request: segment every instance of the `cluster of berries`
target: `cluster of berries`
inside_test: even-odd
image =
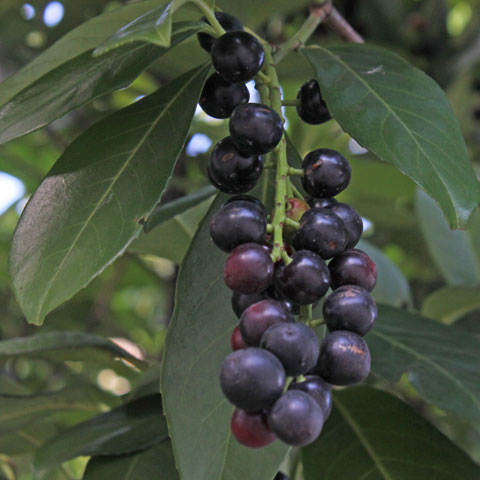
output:
[[[210,225],[210,235],[216,246],[229,254],[224,267],[224,282],[233,291],[232,306],[239,321],[231,336],[232,352],[221,365],[220,382],[223,393],[235,407],[231,421],[232,432],[239,442],[250,447],[264,447],[277,438],[290,445],[304,446],[317,438],[332,408],[331,385],[348,386],[362,381],[370,371],[370,354],[363,336],[372,328],[377,316],[376,305],[370,294],[376,282],[376,266],[366,253],[354,248],[362,235],[363,225],[360,215],[350,206],[333,198],[348,186],[351,174],[350,165],[340,153],[329,149],[316,149],[303,159],[302,185],[309,197],[308,203],[296,198],[286,199],[286,215],[292,222],[284,224],[284,238],[289,242],[283,246],[289,257],[274,263],[272,256],[273,247],[267,232],[267,211],[257,198],[245,194],[255,185],[263,169],[261,155],[273,150],[283,137],[283,122],[274,110],[265,105],[249,103],[245,85],[237,82],[250,80],[261,68],[264,58],[262,45],[251,35],[239,29],[238,20],[220,13],[218,19],[225,29],[234,24],[233,29],[210,44],[213,64],[217,72],[206,83],[200,103],[205,112],[218,118],[229,118],[230,136],[217,143],[210,157],[208,171],[212,183],[222,192],[235,194],[213,216]],[[301,118],[309,123],[321,123],[330,117],[315,80],[303,84],[299,92],[297,110]],[[314,305],[324,297],[330,287],[333,291],[323,303],[323,316],[329,332],[320,343],[312,327],[294,320],[301,306]]]

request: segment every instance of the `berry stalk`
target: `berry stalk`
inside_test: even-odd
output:
[[[225,30],[219,22],[216,17],[213,10],[201,0],[190,0],[202,13],[208,21],[208,22],[215,32],[218,37],[224,34]]]

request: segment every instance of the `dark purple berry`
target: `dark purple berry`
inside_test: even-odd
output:
[[[339,152],[328,149],[318,149],[309,153],[304,159],[302,165],[304,172],[302,179],[302,184],[306,192],[313,197],[331,197],[336,195],[342,191],[348,186],[351,175],[351,168],[348,162]]]
[[[305,250],[301,250],[294,253],[292,257],[292,262],[285,266],[281,265],[276,268],[275,273],[275,286],[284,297],[296,304],[303,305],[307,305],[318,301],[328,291],[330,280],[330,275],[327,267],[324,261],[316,253]]]
[[[321,124],[331,119],[328,109],[321,95],[319,84],[314,78],[301,86],[298,92],[297,97],[299,103],[297,107],[297,112],[300,118],[305,122],[311,124]]]
[[[234,351],[247,348],[247,344],[244,341],[241,335],[240,330],[238,324],[234,329],[231,336],[231,342],[232,350]]]
[[[272,353],[281,361],[288,376],[297,376],[306,373],[314,367],[318,359],[319,351],[319,344],[318,339],[314,331],[309,327],[302,323],[278,323],[269,327],[265,332],[261,338],[260,347],[266,349]]]
[[[345,250],[349,238],[346,227],[340,218],[334,213],[326,209],[310,209],[302,216],[299,227],[293,240],[294,247],[298,250],[310,250],[320,255],[323,259],[327,259],[339,254]]]
[[[338,203],[338,201],[333,197],[324,198],[320,198],[308,197],[307,199],[307,203],[309,204],[311,208],[324,208],[330,205]]]
[[[341,253],[333,259],[328,266],[331,276],[331,286],[334,290],[343,285],[357,285],[362,287],[369,291],[373,289],[376,283],[377,275],[375,263],[371,259],[365,252],[357,249],[351,249]]]
[[[244,310],[240,318],[239,326],[242,337],[247,344],[251,346],[258,346],[265,331],[270,327],[275,324],[283,322],[294,322],[293,314],[280,302],[270,299],[266,299],[258,302],[250,306]]]
[[[364,380],[368,375],[370,371],[371,359],[370,353],[367,345],[363,338],[352,332],[339,330],[332,332],[325,336],[322,342],[320,350],[320,354],[315,372],[326,381],[334,385],[346,386],[355,384]]]
[[[307,375],[304,381],[300,382],[293,381],[289,386],[289,390],[300,390],[312,396],[320,406],[324,415],[324,420],[326,420],[331,413],[332,405],[331,385],[318,376],[314,375]]]
[[[271,431],[268,425],[266,414],[262,412],[254,413],[249,413],[243,410],[236,408],[233,413],[231,419],[231,430],[233,435],[239,443],[251,448],[261,448],[267,446],[275,440],[275,436]]]
[[[313,442],[319,435],[322,429],[324,420],[322,411],[320,406],[311,396],[304,392],[299,390],[289,390],[278,399],[274,404],[268,416],[268,422],[271,429],[278,438],[289,445],[296,446],[304,446]]]
[[[360,239],[363,232],[363,223],[361,218],[354,208],[347,204],[338,202],[325,207],[325,209],[334,213],[342,220],[348,233],[348,241],[345,249],[351,249],[357,244]]]
[[[274,355],[267,351],[259,348],[248,348],[235,351],[228,355],[222,363],[220,375],[220,382],[223,393],[230,402],[237,407],[248,412],[258,412],[268,408],[279,398],[282,393],[286,379],[285,372],[281,363]]]
[[[221,12],[215,12],[215,16],[224,30],[228,31],[243,30],[243,26],[241,22],[235,17],[227,13]],[[205,50],[210,53],[212,46],[216,39],[211,35],[203,32],[197,33],[197,37],[201,47]],[[201,21],[210,24],[206,18],[202,16]]]
[[[244,310],[253,304],[265,299],[265,293],[241,294],[243,293],[233,292],[231,299],[232,308],[237,318],[240,318]]]
[[[274,149],[281,139],[283,134],[283,127],[282,120],[275,110],[263,104],[251,103],[242,104],[235,108],[230,118],[229,127],[231,138],[238,149],[248,155],[262,155],[267,153]]]
[[[214,186],[224,193],[245,193],[254,187],[263,170],[263,162],[259,156],[249,156],[244,154],[237,149],[230,137],[226,137],[218,142],[212,150],[208,165],[208,175]]]
[[[222,119],[228,118],[231,114],[236,106],[248,102],[250,97],[248,89],[243,83],[233,83],[225,79],[217,73],[213,73],[206,82],[200,97],[199,103],[204,112],[215,118]]]
[[[356,285],[345,285],[335,290],[332,294],[327,297],[323,305],[323,315],[329,331],[342,330],[351,331],[361,336],[363,336],[371,330],[377,318],[377,307],[375,302],[369,292],[365,289]]]
[[[270,256],[261,245],[253,243],[245,243],[237,247],[231,252],[226,261],[224,268],[224,279],[227,286],[231,289],[237,292],[246,294],[259,293],[265,290],[271,283],[273,279],[274,265]]]
[[[252,35],[243,31],[232,31],[226,33],[214,41],[211,51],[212,61],[215,70],[226,79],[232,82],[246,82],[252,79],[260,70],[264,61],[264,49],[260,42]]]
[[[262,243],[265,237],[267,221],[264,207],[252,202],[244,200],[236,200],[228,203],[222,206],[213,216],[210,223],[210,235],[216,246],[224,251],[229,252],[239,245],[245,243]]]

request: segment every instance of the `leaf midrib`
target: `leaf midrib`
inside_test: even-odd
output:
[[[117,174],[113,178],[110,184],[101,197],[88,217],[77,235],[72,242],[51,280],[48,283],[43,296],[39,304],[35,317],[35,319],[41,318],[41,312],[53,285],[64,265],[83,233],[98,210],[111,191],[118,180],[126,169],[158,123],[166,113],[170,107],[195,79],[199,75],[204,71],[202,67],[196,74],[192,76],[176,94],[172,98],[166,105],[144,134],[135,148],[131,152]]]

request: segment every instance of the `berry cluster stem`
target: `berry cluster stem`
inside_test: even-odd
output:
[[[205,17],[210,25],[214,30],[218,37],[224,34],[225,32],[224,28],[221,25],[214,14],[214,10],[207,5],[204,1],[200,0],[190,0],[202,13]]]

